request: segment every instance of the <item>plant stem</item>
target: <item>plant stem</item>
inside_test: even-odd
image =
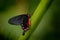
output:
[[[42,17],[45,13],[48,8],[49,4],[51,1],[52,0],[41,0],[34,13],[31,18],[31,26],[29,27],[31,27],[29,31],[27,32],[26,33],[24,36],[22,35],[21,34],[18,40],[25,40],[29,39],[30,36],[34,31],[37,27]]]

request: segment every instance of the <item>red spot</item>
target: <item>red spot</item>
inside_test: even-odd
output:
[[[31,24],[30,15],[28,13],[28,20],[27,25],[30,26]]]

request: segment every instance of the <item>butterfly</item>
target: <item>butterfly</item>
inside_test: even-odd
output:
[[[12,25],[21,25],[21,26],[23,30],[23,35],[25,35],[25,32],[29,30],[29,26],[31,25],[30,14],[24,14],[20,15],[13,17],[8,20],[8,23]]]

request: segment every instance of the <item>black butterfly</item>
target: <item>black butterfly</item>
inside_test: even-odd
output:
[[[14,25],[21,25],[23,30],[24,30],[23,34],[23,36],[28,29],[29,31],[30,21],[30,15],[28,14],[24,14],[20,15],[13,17],[8,20],[8,23]]]

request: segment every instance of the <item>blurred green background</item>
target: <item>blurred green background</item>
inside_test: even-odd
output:
[[[60,40],[60,0],[0,0],[0,40]],[[20,25],[12,25],[8,23],[8,20],[13,17],[21,14],[26,14],[27,12],[31,14],[32,18],[31,16],[31,23],[32,21],[31,26],[32,24],[30,31],[29,29],[29,33],[28,31],[25,36],[22,36],[22,34],[23,30],[22,30]]]

